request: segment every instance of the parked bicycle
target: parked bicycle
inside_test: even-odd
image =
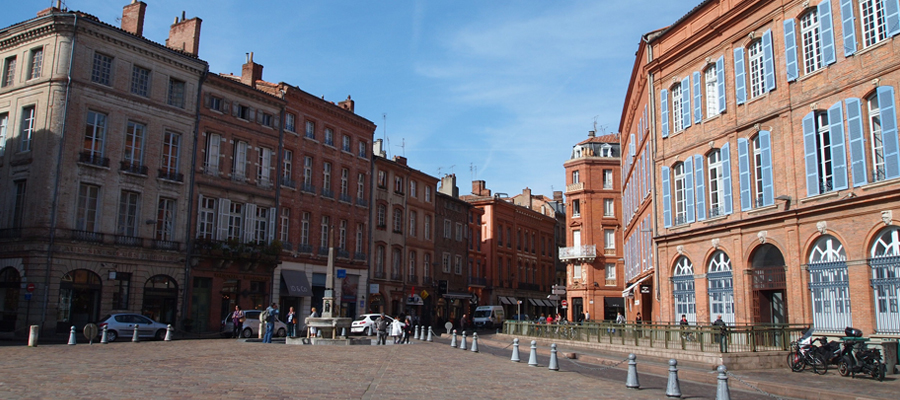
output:
[[[796,341],[791,342],[791,347],[792,351],[787,355],[787,363],[793,372],[800,372],[806,369],[808,365],[816,374],[823,375],[827,372],[828,365],[821,352],[819,347],[815,345],[812,335],[814,329],[811,326],[801,338]]]

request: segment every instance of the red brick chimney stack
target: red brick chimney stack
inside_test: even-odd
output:
[[[354,112],[355,107],[355,103],[351,98],[349,94],[347,98],[347,99],[338,103],[338,105],[342,108],[351,112]]]
[[[242,67],[241,82],[244,84],[256,88],[256,82],[262,80],[263,70],[263,66],[254,62],[253,59],[253,52],[247,53],[247,58],[245,63]]]
[[[472,194],[478,196],[491,196],[491,191],[488,189],[486,189],[486,184],[484,180],[476,180],[472,182]]]
[[[166,40],[166,46],[173,49],[180,50],[193,55],[197,57],[199,49],[200,32],[202,20],[196,17],[188,20],[185,19],[185,13],[183,12],[180,21],[177,16],[174,23],[170,27],[170,31],[169,36]]]
[[[141,1],[133,0],[131,3],[123,7],[123,11],[121,23],[121,29],[141,37],[143,30],[145,13],[147,4]]]

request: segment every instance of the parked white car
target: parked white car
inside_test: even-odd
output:
[[[364,314],[356,318],[351,324],[351,334],[362,334],[368,336],[374,335],[376,333],[374,325],[375,320],[381,315],[379,314]],[[385,314],[385,316],[389,324],[393,322],[393,318]]]
[[[167,324],[160,323],[139,314],[127,313],[117,313],[108,315],[102,318],[98,324],[99,331],[98,335],[102,336],[103,327],[107,327],[107,340],[110,342],[116,341],[119,337],[132,338],[134,333],[135,327],[137,324],[138,336],[142,339],[149,339],[154,338],[158,340],[164,340],[167,329]]]
[[[241,333],[241,338],[255,338],[259,336],[259,324],[260,326],[259,316],[262,311],[260,310],[244,310],[245,321]],[[286,325],[276,317],[274,327],[273,336],[278,337],[282,337],[286,336]],[[230,315],[222,323],[222,334],[227,336],[233,332],[233,324]]]

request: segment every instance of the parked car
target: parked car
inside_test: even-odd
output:
[[[165,338],[167,330],[167,324],[160,323],[139,314],[127,313],[117,313],[108,315],[102,318],[98,324],[99,332],[98,334],[102,336],[103,327],[107,327],[107,340],[111,342],[115,341],[121,336],[132,339],[136,324],[139,338],[163,340]]]
[[[362,334],[368,336],[375,335],[375,328],[374,324],[376,319],[381,315],[379,314],[363,314],[351,323],[351,334]],[[385,317],[388,321],[388,324],[392,323],[394,319],[386,314]]]
[[[259,326],[260,324],[259,317],[262,311],[260,310],[244,310],[245,321],[243,324],[243,328],[240,334],[241,338],[255,338],[259,336]],[[286,336],[287,326],[276,316],[275,321],[273,335],[277,337],[282,337]],[[222,336],[229,336],[233,331],[233,323],[229,315],[227,318],[222,321]]]

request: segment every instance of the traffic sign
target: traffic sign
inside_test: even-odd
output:
[[[28,283],[26,286],[26,291],[30,293],[34,292],[35,291],[36,285],[33,283]]]
[[[551,295],[547,296],[548,300],[558,301],[561,298],[557,295]]]
[[[562,301],[561,299],[561,305],[564,307],[568,306],[567,305],[567,300],[563,299]]]
[[[346,278],[347,273],[346,269],[337,269],[336,272],[337,278],[342,279]]]
[[[552,289],[552,294],[557,295],[562,295],[566,294],[566,290],[564,289],[554,289],[553,291]]]

